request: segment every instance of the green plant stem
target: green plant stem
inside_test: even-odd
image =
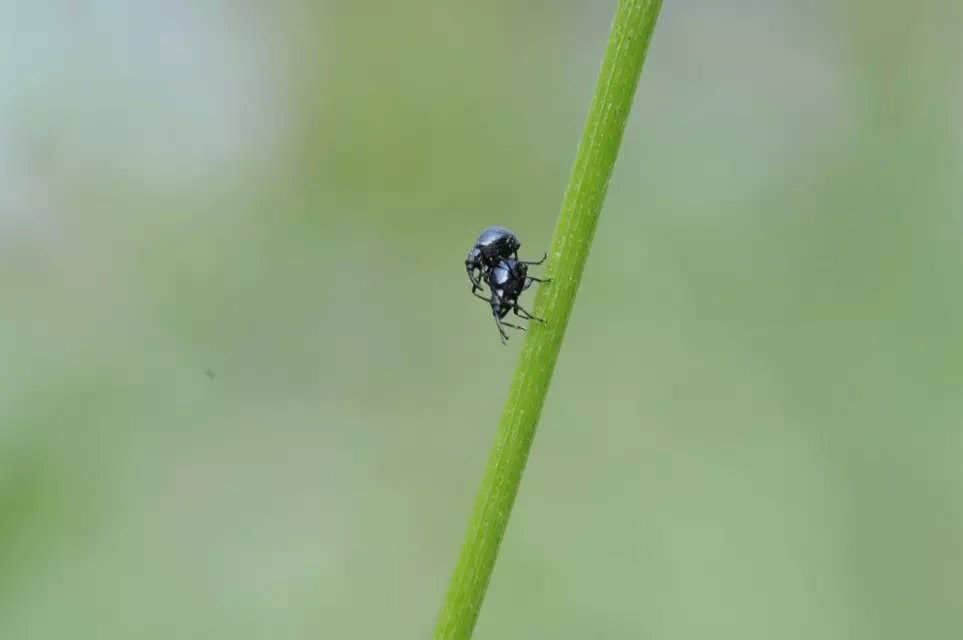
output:
[[[531,321],[484,478],[435,632],[436,640],[464,640],[470,638],[482,604],[530,450],[599,217],[655,22],[662,0],[620,0],[614,21],[597,86],[551,245],[545,273],[555,281],[539,287],[533,314],[546,319],[546,325]]]

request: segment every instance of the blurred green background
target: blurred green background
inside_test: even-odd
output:
[[[430,635],[486,460],[521,341],[502,348],[487,308],[470,295],[462,259],[479,230],[494,223],[511,226],[533,258],[547,248],[600,62],[615,2],[334,2],[230,3],[7,2],[0,9],[0,639],[426,638]],[[959,638],[963,622],[963,58],[961,2],[677,2],[666,0],[521,493],[477,629],[477,639]]]

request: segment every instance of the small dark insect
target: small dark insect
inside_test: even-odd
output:
[[[546,320],[534,316],[518,304],[518,298],[524,290],[530,287],[532,282],[551,282],[551,278],[541,279],[529,276],[527,274],[529,264],[537,264],[508,258],[500,260],[487,274],[485,278],[492,292],[490,299],[476,294],[490,303],[494,319],[498,328],[503,345],[507,343],[508,336],[503,327],[509,327],[525,331],[524,327],[504,322],[503,318],[511,311],[520,318],[544,323]]]
[[[498,264],[500,260],[513,257],[518,260],[517,252],[521,244],[517,237],[508,229],[496,225],[483,231],[468,254],[465,261],[466,270],[471,281],[473,293],[483,288],[481,283],[485,280],[487,273]]]
[[[210,368],[206,368],[208,369],[205,369],[205,374],[209,379],[213,379],[215,378],[215,374]]]

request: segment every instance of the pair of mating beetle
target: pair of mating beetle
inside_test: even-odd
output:
[[[539,261],[522,261],[518,259],[518,251],[521,243],[515,235],[507,229],[495,226],[483,231],[468,254],[465,261],[466,270],[472,283],[472,293],[477,297],[490,303],[493,315],[500,334],[502,343],[506,344],[508,337],[504,327],[510,327],[524,331],[523,327],[502,321],[511,309],[519,318],[545,323],[544,319],[534,316],[518,305],[518,298],[524,290],[530,287],[532,282],[551,282],[551,278],[543,279],[528,276],[528,265],[540,265],[545,261],[547,254]],[[487,283],[491,290],[491,297],[487,298],[476,292],[483,289],[482,282]]]

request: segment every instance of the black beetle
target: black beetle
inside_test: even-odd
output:
[[[498,226],[493,226],[483,231],[468,254],[465,261],[466,270],[472,283],[472,293],[479,297],[476,291],[483,288],[481,283],[487,279],[487,275],[502,260],[512,258],[518,262],[518,250],[521,244],[515,234],[506,228]],[[547,254],[540,261],[523,263],[526,264],[541,264],[547,258]]]
[[[501,337],[502,343],[505,344],[508,338],[503,326],[524,330],[523,327],[501,321],[511,309],[519,317],[544,323],[544,319],[533,316],[518,304],[518,298],[524,290],[530,287],[532,282],[551,282],[551,278],[543,279],[532,277],[527,274],[529,264],[537,264],[506,258],[498,262],[487,274],[485,278],[492,291],[491,298],[480,297],[490,302],[493,315]]]

